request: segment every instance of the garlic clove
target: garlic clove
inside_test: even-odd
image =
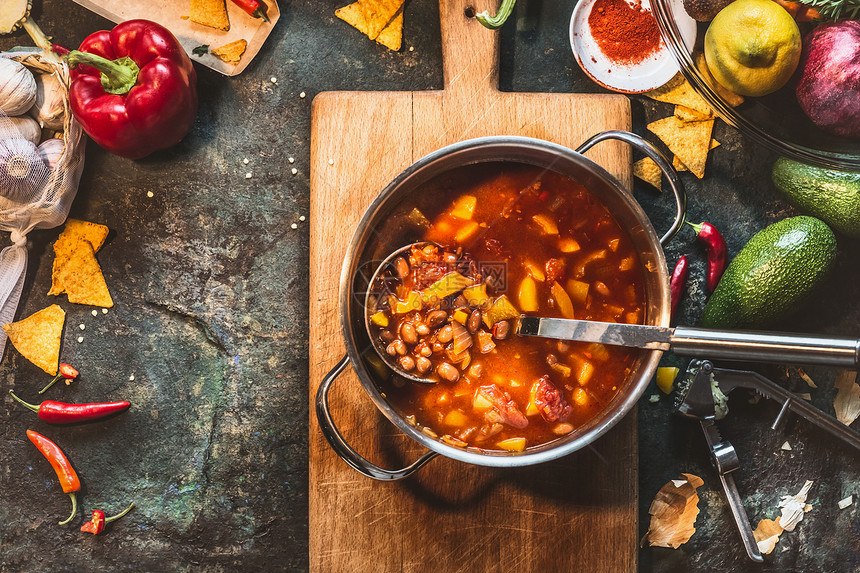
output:
[[[19,203],[29,202],[37,198],[41,192],[49,172],[48,166],[37,147],[27,140],[19,138],[0,139],[0,196]]]
[[[59,139],[47,139],[41,143],[38,147],[40,154],[50,170],[54,170],[59,162],[65,149],[65,144],[63,140]]]

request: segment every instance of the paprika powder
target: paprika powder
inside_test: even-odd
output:
[[[625,0],[596,0],[589,14],[588,23],[592,36],[603,54],[615,63],[629,65],[638,64],[659,51],[662,45],[662,41],[655,17],[650,10],[642,6],[640,0],[636,0],[633,6]]]

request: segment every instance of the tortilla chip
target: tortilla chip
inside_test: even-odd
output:
[[[714,112],[708,104],[690,85],[683,76],[679,73],[671,80],[662,86],[642,94],[654,100],[683,106],[709,116],[713,116]]]
[[[53,278],[52,287],[48,294],[60,294],[64,292],[68,295],[68,300],[72,303],[99,306],[109,308],[114,305],[101,270],[92,247],[88,242],[80,241],[71,256],[64,265],[57,270]]]
[[[19,351],[22,356],[52,376],[57,374],[63,326],[65,319],[65,313],[58,305],[54,304],[31,315],[23,320],[3,325],[4,330],[13,346]]]
[[[235,64],[239,62],[247,47],[247,42],[245,39],[241,39],[211,50],[211,53],[227,63]]]
[[[190,11],[190,18],[193,22],[216,29],[227,31],[231,29],[225,4],[225,0],[191,0]]]
[[[80,220],[69,218],[63,231],[58,238],[58,242],[73,242],[82,239],[92,244],[94,252],[98,252],[107,237],[109,230],[107,226]]]
[[[696,65],[700,73],[709,87],[713,90],[732,107],[736,107],[740,105],[744,102],[744,97],[731,91],[718,83],[711,73],[706,61],[703,53],[700,52],[696,54]]]
[[[375,40],[377,42],[393,51],[400,51],[402,40],[403,12],[401,11],[380,33]]]
[[[360,0],[336,10],[336,16],[367,35],[371,39],[376,40],[385,27],[390,23],[401,8],[404,0]]]
[[[673,158],[673,166],[676,171],[689,171],[686,165],[684,165],[680,159],[675,155]],[[712,139],[709,146],[709,151],[721,145],[721,143],[714,139]]]
[[[634,163],[633,168],[633,172],[634,176],[650,184],[659,190],[661,189],[662,173],[660,169],[654,161],[650,157],[646,157]]]
[[[690,108],[680,105],[676,105],[674,109],[674,115],[683,121],[705,121],[713,118],[712,117]]]
[[[664,142],[672,153],[700,179],[704,177],[704,173],[714,120],[690,122],[683,122],[674,115],[648,124],[647,128]]]

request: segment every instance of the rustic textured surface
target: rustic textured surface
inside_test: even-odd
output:
[[[390,54],[333,16],[338,1],[281,2],[283,17],[255,62],[241,75],[231,80],[198,66],[201,106],[193,132],[180,146],[136,163],[107,155],[91,144],[74,216],[108,224],[114,230],[99,256],[117,307],[93,318],[89,308],[59,302],[69,312],[63,357],[83,371],[80,383],[49,395],[73,401],[124,397],[135,403],[131,411],[107,422],[69,428],[49,427],[5,398],[0,409],[0,569],[9,571],[84,570],[129,567],[140,570],[307,569],[308,229],[298,218],[308,214],[310,103],[316,93],[332,90],[423,90],[443,87],[437,7],[429,0],[411,0],[406,13],[404,50]],[[857,571],[860,546],[858,505],[839,511],[835,502],[851,493],[860,495],[860,457],[798,420],[779,433],[766,429],[776,412],[772,405],[733,400],[733,414],[720,426],[738,448],[742,466],[736,478],[752,520],[773,516],[780,496],[798,491],[806,478],[816,480],[809,497],[814,508],[794,532],[785,534],[763,567],[753,567],[744,555],[697,429],[671,417],[669,397],[654,405],[644,400],[640,407],[640,527],[647,527],[647,506],[658,487],[685,470],[704,478],[696,534],[681,550],[642,549],[639,560],[642,571]],[[692,221],[707,218],[724,230],[732,256],[757,229],[793,212],[772,189],[766,174],[774,157],[720,124],[715,135],[724,145],[714,152],[704,183],[686,173]],[[548,92],[600,92],[577,68],[567,45],[567,21],[574,2],[520,1],[515,16],[531,16],[502,30],[502,90]],[[831,284],[786,328],[860,336],[860,247],[841,240],[842,260]],[[28,428],[43,432],[66,449],[83,478],[82,511],[101,507],[111,513],[133,498],[138,508],[97,538],[55,523],[67,516],[68,500],[59,490],[52,471],[23,435]],[[71,46],[109,24],[67,0],[44,0],[33,13],[54,40]],[[51,246],[59,230],[32,233],[26,297],[19,312],[22,317],[49,304]],[[8,350],[0,368],[0,386],[33,401],[46,376]],[[688,229],[666,249],[671,265],[681,253],[693,254],[693,275],[702,289],[704,255]],[[669,197],[637,185],[636,194],[662,229],[671,210]],[[634,126],[643,134],[645,122],[671,114],[669,106],[633,97]],[[811,391],[815,404],[827,410],[832,399],[832,370],[810,369],[820,388]],[[686,321],[695,321],[705,298],[698,290],[682,304]],[[0,39],[2,49],[30,42],[19,33]],[[763,371],[784,382],[784,372],[776,368]],[[803,384],[792,374],[790,386],[801,390]],[[786,438],[795,450],[778,450]]]

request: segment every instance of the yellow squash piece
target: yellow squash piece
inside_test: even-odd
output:
[[[518,293],[518,298],[520,309],[524,312],[535,312],[539,310],[539,304],[537,294],[537,287],[535,281],[530,277],[525,277],[521,282]]]
[[[563,287],[554,281],[551,287],[551,292],[557,307],[564,318],[570,319],[574,319],[574,309],[570,297]]]
[[[477,199],[475,196],[467,195],[463,195],[456,200],[451,211],[451,215],[457,218],[467,220],[472,220],[477,203]]]

